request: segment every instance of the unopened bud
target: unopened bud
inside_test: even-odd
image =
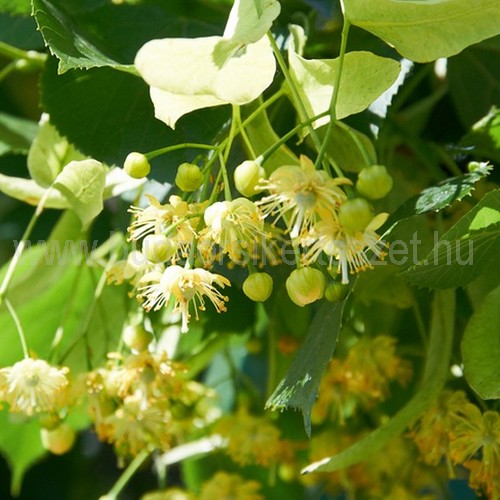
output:
[[[256,188],[260,180],[265,178],[265,169],[256,162],[251,160],[247,160],[237,166],[234,172],[234,180],[236,188],[241,194],[247,197],[251,197],[259,192]]]
[[[381,165],[371,165],[373,166],[363,168],[359,173],[356,188],[361,195],[371,199],[380,199],[386,196],[393,187],[393,179],[388,173],[386,167]]]
[[[355,198],[346,201],[340,208],[338,214],[341,225],[353,231],[363,231],[369,223],[373,220],[374,214],[368,202],[362,198]]]
[[[203,175],[200,169],[197,165],[188,163],[182,163],[178,168],[175,180],[176,185],[183,191],[187,192],[191,192],[196,190],[202,185],[203,181]]]
[[[150,173],[151,167],[149,162],[147,158],[144,154],[137,152],[132,152],[126,157],[123,168],[127,174],[134,178],[139,179],[146,177]]]
[[[304,306],[322,298],[325,290],[325,277],[321,271],[310,267],[304,267],[299,269],[294,270],[286,280],[286,289],[291,300],[296,304],[300,306]]]
[[[163,263],[172,257],[176,251],[176,244],[172,239],[160,234],[150,234],[144,238],[142,246],[142,252],[151,263]]]
[[[254,273],[249,275],[244,282],[242,288],[245,295],[255,302],[262,302],[268,299],[272,292],[273,286],[273,281],[270,275],[264,272]]]

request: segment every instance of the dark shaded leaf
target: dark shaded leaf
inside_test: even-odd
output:
[[[299,409],[303,415],[306,434],[311,435],[311,423],[310,419],[312,407],[317,396],[317,391],[324,371],[334,352],[341,324],[343,310],[346,300],[335,304],[324,302],[314,317],[307,336],[295,357],[285,377],[280,383],[266,403],[266,407],[275,410],[289,408]]]

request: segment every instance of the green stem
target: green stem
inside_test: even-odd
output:
[[[15,71],[16,67],[16,63],[15,61],[6,65],[0,72],[0,82],[13,72]]]
[[[218,146],[204,144],[198,143],[181,143],[162,148],[146,153],[145,155],[147,158],[149,160],[167,153],[181,149],[198,149],[211,150],[218,149]]]
[[[336,108],[339,92],[347,44],[348,35],[350,27],[350,24],[348,20],[344,20],[344,22],[341,37],[341,42],[337,74],[332,96],[329,108],[330,112],[330,120],[328,124],[324,139],[320,147],[316,161],[316,169],[322,163],[326,150],[331,132],[337,121]],[[334,165],[337,175],[343,176],[343,173],[338,171],[338,167]]]
[[[237,121],[237,133],[240,133],[242,139],[252,159],[255,159],[257,156],[245,129],[242,124],[240,110],[239,106],[234,106],[235,113],[235,117]]]
[[[24,358],[29,358],[29,351],[26,340],[25,334],[19,319],[15,310],[8,299],[5,299],[5,304],[15,324],[19,337],[23,352]]]
[[[290,73],[279,48],[276,43],[274,38],[271,32],[268,32],[268,39],[269,39],[275,56],[291,91],[299,117],[301,122],[307,122],[308,129],[315,146],[319,150],[321,147],[321,142],[312,125],[312,123],[308,121],[309,117],[294,81]]]
[[[4,298],[16,267],[25,249],[27,242],[42,211],[51,189],[49,186],[45,191],[38,204],[18,245],[16,249],[13,257],[10,263],[1,285],[0,286],[0,306]]]
[[[129,481],[132,477],[151,454],[152,450],[147,447],[138,454],[124,471],[112,488],[103,498],[107,500],[116,500]]]
[[[221,156],[220,154],[220,161],[223,180],[224,188],[224,192],[225,200],[227,201],[231,201],[232,199],[228,175],[226,166],[225,159],[222,154]]]
[[[274,152],[278,149],[301,130],[303,128],[308,126],[316,120],[321,117],[325,116],[330,112],[326,111],[319,114],[298,124],[288,132],[281,137],[279,141],[276,142],[269,148],[260,155],[257,160],[261,165],[271,157]]]
[[[47,58],[46,54],[41,53],[34,51],[26,51],[10,45],[4,42],[0,42],[0,54],[10,59],[15,60],[24,60],[42,69],[44,63]]]

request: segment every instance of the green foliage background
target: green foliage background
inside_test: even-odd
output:
[[[368,159],[387,166],[397,187],[374,208],[392,213],[385,227],[388,241],[409,241],[417,227],[423,236],[417,263],[381,267],[358,277],[353,294],[357,311],[369,320],[371,332],[391,332],[409,356],[421,342],[411,307],[420,304],[424,324],[442,321],[430,334],[426,361],[414,355],[415,372],[424,374],[423,383],[413,396],[401,390],[389,404],[388,414],[404,408],[385,430],[370,436],[371,442],[331,460],[332,469],[351,463],[354,455],[374,452],[405,427],[445,383],[448,372],[447,349],[455,364],[464,361],[468,384],[484,399],[499,399],[498,347],[499,275],[498,271],[500,194],[498,163],[500,159],[500,10],[495,1],[476,0],[472,14],[469,1],[442,2],[422,15],[426,2],[398,3],[386,0],[346,1],[346,17],[352,24],[347,50],[366,50],[395,62],[403,56],[413,60],[396,93],[376,108],[352,111],[363,98],[370,104],[370,67],[366,75],[354,65],[355,85],[344,90],[345,120],[333,130],[328,152],[354,176]],[[155,118],[147,85],[134,73],[133,62],[137,50],[151,38],[208,36],[222,33],[231,2],[212,0],[137,0],[115,4],[105,0],[15,0],[0,0],[0,43],[16,48],[47,53],[47,57],[29,59],[23,71],[14,71],[0,81],[0,174],[30,178],[28,153],[42,111],[50,114],[52,124],[81,152],[111,166],[121,166],[129,151],[149,151],[180,143],[211,143],[228,130],[229,106],[198,110],[182,117],[173,131]],[[44,268],[40,249],[30,248],[17,270],[8,293],[28,333],[31,347],[42,357],[50,352],[50,343],[72,289],[74,307],[68,308],[64,339],[57,352],[76,373],[98,363],[116,344],[130,306],[126,287],[105,287],[97,302],[92,296],[102,277],[101,269],[83,269],[77,259],[53,268]],[[10,498],[10,479],[17,491],[26,472],[20,498],[96,498],[113,484],[118,474],[110,448],[98,442],[89,431],[82,432],[75,448],[66,457],[45,457],[36,424],[12,425],[5,409],[0,414],[0,449],[5,458],[0,467],[0,498]],[[328,301],[306,310],[292,306],[284,291],[285,270],[276,271],[276,293],[267,309],[273,316],[278,334],[288,333],[302,345],[296,356],[279,355],[268,407],[301,409],[307,432],[311,430],[309,416],[323,370],[336,347],[345,353],[351,323],[340,324],[344,302],[332,306]],[[261,313],[236,286],[230,292],[231,308],[225,317],[210,315],[180,346],[180,356],[188,360],[197,343],[207,350],[229,347],[242,372],[255,378],[264,395],[267,382],[262,375],[265,358],[245,352],[243,336],[258,331]],[[281,44],[291,23],[306,27],[309,37],[304,57],[329,60],[339,55],[342,13],[336,0],[286,0],[273,30]],[[74,213],[46,210],[31,237],[32,241],[55,239],[105,241],[113,233],[127,230],[129,199],[125,196],[109,199],[88,232],[83,232]],[[0,255],[3,263],[9,261],[34,209],[3,194],[0,199]],[[248,134],[258,154],[295,126],[297,115],[289,101],[282,100],[269,110],[268,117],[248,127]],[[152,160],[151,180],[172,184],[178,164],[194,159],[198,152],[187,147]],[[6,308],[0,310],[0,367],[20,359],[21,351]],[[460,241],[460,251],[474,241],[474,266],[443,263],[442,247],[432,239],[432,229],[440,230],[442,241]],[[293,138],[269,160],[270,169],[311,148],[309,140],[299,144]],[[181,474],[186,484],[197,484],[212,471],[211,463],[193,461],[186,464]],[[153,473],[143,470],[133,479],[123,498],[135,498],[156,485]],[[287,433],[303,435],[302,414],[285,412],[278,419]],[[241,380],[221,389],[229,409],[244,389]],[[303,498],[301,489],[279,483],[279,498]],[[208,381],[226,368],[223,361],[216,357],[205,373]],[[446,77],[436,75],[433,59],[448,56]],[[469,161],[488,161],[495,168],[467,171]],[[374,27],[369,19],[383,10],[394,16]],[[456,314],[449,290],[439,293],[433,302],[431,290],[457,288]],[[83,413],[75,415],[74,428],[86,429],[89,420]],[[246,157],[243,145],[231,153],[234,166]],[[0,49],[0,68],[10,63],[7,51]],[[172,468],[170,482],[180,482],[180,468]],[[279,74],[268,94],[278,88],[283,75]],[[234,282],[240,285],[244,277],[234,273]],[[208,368],[192,364],[193,373]],[[314,380],[310,386],[303,384],[306,375]],[[360,154],[359,142],[364,143],[366,155]],[[302,88],[304,100],[311,93]],[[250,115],[252,104],[242,110]],[[366,70],[365,58],[358,65]]]

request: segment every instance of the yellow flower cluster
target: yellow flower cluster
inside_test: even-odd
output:
[[[264,417],[250,415],[245,409],[240,409],[236,414],[224,416],[215,427],[215,431],[228,441],[225,450],[234,462],[242,466],[254,464],[266,467],[277,463],[290,462],[293,457],[292,443],[282,439],[280,430]]]
[[[168,360],[165,354],[144,353],[132,354],[124,358],[118,355],[112,356],[106,368],[101,368],[87,374],[86,381],[90,411],[99,439],[113,444],[120,459],[127,459],[136,455],[147,446],[166,451],[174,444],[181,441],[197,426],[202,426],[207,413],[197,409],[197,405],[201,405],[213,394],[197,383],[185,379],[183,366]]]
[[[381,335],[373,338],[362,339],[352,346],[344,360],[335,359],[331,361],[321,381],[318,398],[312,410],[312,419],[314,423],[321,423],[329,418],[342,424],[348,418],[354,415],[359,408],[367,409],[384,400],[389,396],[390,384],[394,382],[404,386],[411,379],[412,371],[409,362],[400,358],[396,353],[396,338]]]
[[[410,434],[419,448],[423,458],[428,464],[437,464],[443,460],[447,460],[453,464],[460,464],[470,470],[469,482],[471,487],[487,494],[489,498],[500,498],[500,413],[490,410],[482,413],[477,406],[469,402],[465,394],[461,391],[444,391],[434,406],[427,411],[419,420]]]
[[[219,289],[231,285],[226,277],[210,272],[215,264],[248,266],[253,274],[255,266],[274,265],[281,261],[290,264],[286,257],[291,253],[295,259],[295,265],[320,275],[319,283],[326,283],[322,270],[335,268],[344,284],[349,282],[349,274],[371,267],[369,252],[380,258],[384,257],[383,246],[376,231],[386,219],[386,214],[375,215],[367,201],[361,198],[349,199],[343,187],[353,183],[345,177],[332,178],[325,170],[318,170],[309,158],[302,156],[299,165],[285,165],[278,168],[266,179],[262,168],[255,162],[247,161],[235,169],[235,183],[246,195],[233,200],[225,189],[226,199],[218,202],[213,194],[209,201],[202,199],[205,195],[192,189],[188,197],[197,201],[189,202],[177,195],[171,195],[165,205],[149,194],[147,207],[130,207],[133,219],[128,230],[130,240],[141,247],[129,254],[128,258],[114,265],[108,274],[109,281],[119,283],[127,279],[134,286],[134,293],[147,311],[162,309],[173,298],[173,310],[182,313],[182,332],[187,331],[189,320],[205,307],[205,298],[212,302],[217,312],[225,311],[226,298]],[[310,295],[301,279],[298,284],[287,283],[287,290],[292,300],[302,306],[323,297],[325,285]],[[272,281],[268,285],[269,293],[257,294],[247,288],[247,295],[260,299],[261,295],[267,299],[272,289]],[[201,170],[194,166],[199,178]],[[308,297],[305,302],[297,297]],[[217,183],[213,191],[217,196]]]

